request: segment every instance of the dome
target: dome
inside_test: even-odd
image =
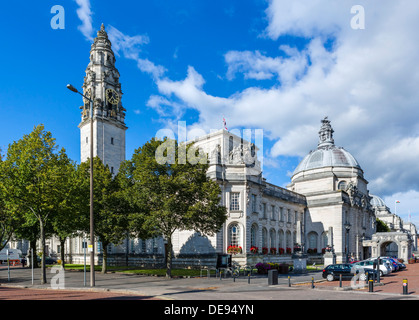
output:
[[[318,148],[312,151],[302,160],[293,173],[295,175],[300,172],[313,169],[327,167],[354,167],[360,169],[362,169],[357,161],[349,152],[342,148],[334,145],[333,132],[334,132],[327,117],[322,122],[322,126],[319,132],[319,141]]]
[[[370,201],[371,206],[375,207],[379,207],[386,206],[385,202],[380,197],[373,195],[369,195],[373,198]]]
[[[294,171],[294,175],[299,172],[317,168],[328,167],[356,167],[361,169],[359,164],[357,161],[349,152],[342,148],[337,147],[333,147],[328,149],[318,149],[310,152],[300,163]]]

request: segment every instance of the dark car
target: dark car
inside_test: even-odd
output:
[[[56,264],[57,262],[58,261],[54,258],[50,257],[45,257],[45,264],[48,265]],[[38,263],[41,263],[41,258],[39,256],[37,257]]]
[[[351,279],[357,274],[359,274],[359,279],[362,281],[375,278],[376,270],[372,270],[356,269],[353,265],[349,264],[332,264],[324,268],[322,276],[329,281],[340,279],[340,275],[342,275],[342,279],[346,280]]]

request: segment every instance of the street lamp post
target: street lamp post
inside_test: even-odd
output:
[[[345,250],[346,252],[346,263],[350,262],[349,261],[349,233],[351,226],[349,223],[347,223],[343,226],[345,226],[346,232]]]
[[[68,83],[67,88],[73,92],[78,93],[90,102],[90,112],[89,116],[90,120],[90,235],[91,247],[89,248],[90,254],[90,286],[93,287],[95,286],[94,261],[94,226],[93,203],[93,101],[91,98],[87,97],[78,91],[75,87]]]

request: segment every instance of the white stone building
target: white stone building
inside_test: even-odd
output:
[[[219,183],[221,190],[221,200],[228,210],[228,219],[217,234],[210,237],[190,231],[177,231],[172,240],[175,257],[174,264],[199,265],[214,265],[218,254],[229,253],[229,247],[241,247],[241,252],[233,256],[241,264],[254,264],[260,261],[278,262],[291,260],[291,253],[300,250],[320,259],[327,248],[332,248],[338,262],[344,262],[351,257],[361,259],[384,253],[379,245],[387,247],[393,238],[382,240],[376,233],[376,216],[388,223],[392,230],[400,233],[396,241],[398,248],[390,247],[391,251],[407,258],[412,250],[412,242],[417,239],[415,226],[404,224],[398,216],[392,214],[378,198],[369,194],[368,185],[361,167],[355,158],[343,148],[335,146],[330,122],[326,117],[321,123],[317,148],[309,152],[294,171],[289,185],[284,188],[269,183],[263,176],[262,166],[257,147],[247,138],[222,130],[201,136],[191,142],[208,154],[210,164],[208,175]],[[99,156],[115,175],[118,171],[120,163],[125,160],[125,110],[122,104],[122,93],[118,70],[115,66],[115,56],[103,25],[92,45],[83,88],[84,94],[94,101],[93,121],[94,133],[94,156]],[[162,238],[145,240],[128,238],[121,244],[109,246],[110,263],[150,265],[164,262],[164,242]],[[89,101],[85,99],[82,109],[82,119],[80,124],[81,162],[86,161],[90,154],[90,128]],[[83,237],[67,239],[65,251],[70,262],[79,263],[83,261]],[[58,256],[61,249],[57,240],[53,238],[47,241],[47,253]],[[102,251],[98,241],[95,250],[99,258]],[[401,232],[405,237],[399,241]],[[18,246],[24,247],[23,241]]]

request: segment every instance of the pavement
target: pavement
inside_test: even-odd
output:
[[[90,274],[86,273],[86,286],[84,280],[84,272],[74,271],[67,271],[60,273],[55,269],[47,269],[47,284],[40,285],[41,269],[34,269],[32,282],[32,269],[18,267],[10,268],[10,277],[6,267],[0,267],[0,300],[106,300],[132,300],[189,301],[205,301],[210,304],[216,301],[245,301],[249,302],[283,300],[419,300],[419,263],[407,265],[407,270],[397,272],[381,278],[381,283],[374,286],[373,292],[369,292],[368,286],[360,288],[355,286],[349,281],[342,281],[342,288],[339,281],[328,282],[323,279],[321,270],[300,274],[278,275],[278,285],[268,285],[268,276],[264,275],[241,276],[235,279],[231,278],[205,277],[177,278],[167,279],[163,277],[134,275],[119,273],[113,273],[103,274],[99,272],[95,272],[95,287],[90,287]],[[403,279],[408,279],[408,294],[403,294]]]

